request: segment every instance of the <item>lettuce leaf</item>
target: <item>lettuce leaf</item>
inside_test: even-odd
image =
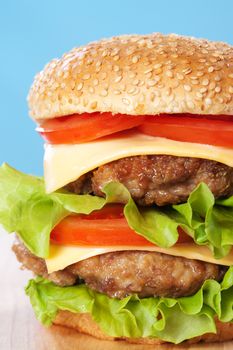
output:
[[[50,233],[54,226],[60,222],[65,217],[71,213],[79,213],[88,214],[94,210],[101,209],[105,203],[104,199],[96,196],[86,195],[77,195],[66,192],[55,192],[51,194],[46,194],[43,179],[23,174],[12,168],[6,164],[3,164],[0,169],[0,224],[9,232],[16,232],[30,251],[40,257],[48,257],[49,253]]]
[[[198,245],[207,245],[212,251],[215,258],[222,258],[228,254],[233,244],[233,196],[227,199],[215,201],[214,197],[206,184],[202,183],[191,193],[186,203],[164,207],[155,206],[146,208],[137,207],[128,190],[121,183],[111,182],[103,188],[106,198],[89,195],[76,195],[63,190],[49,194],[45,193],[44,179],[27,175],[17,171],[4,163],[0,169],[0,222],[8,232],[16,232],[30,251],[37,256],[44,258],[48,257],[49,251],[50,232],[63,218],[72,213],[90,214],[93,210],[98,210],[108,203],[124,203],[124,214],[129,225],[133,230],[158,246],[168,248],[176,243],[179,235],[177,230],[180,226],[187,234],[191,236]]]
[[[40,277],[30,280],[25,292],[29,296],[37,318],[41,322],[46,326],[50,326],[55,318],[58,310],[67,310],[76,313],[90,313],[94,319],[105,333],[115,337],[156,337],[176,344],[188,339],[210,332],[215,333],[216,329],[214,319],[216,317],[223,322],[233,322],[233,267],[229,267],[221,284],[213,280],[209,280],[205,281],[202,287],[195,295],[176,299],[170,298],[155,297],[140,299],[135,295],[127,297],[121,300],[111,298],[105,295],[91,290],[85,285],[78,285],[70,287],[60,287]]]

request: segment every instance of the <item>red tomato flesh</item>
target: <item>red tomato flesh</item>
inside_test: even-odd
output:
[[[40,124],[36,129],[46,141],[53,144],[80,143],[86,142],[100,138],[117,132],[130,129],[142,124],[145,118],[144,116],[133,116],[117,114],[113,115],[110,113],[84,113],[80,115],[76,114],[74,115],[56,118],[41,122]]]
[[[114,115],[110,113],[99,113],[86,113],[67,116],[42,121],[36,129],[47,142],[54,144],[67,144],[87,142],[106,136],[110,135],[114,137],[116,133],[124,131],[137,127],[140,132],[153,136],[162,137],[185,142],[192,142],[233,148],[233,120],[232,116],[218,115],[220,116],[213,116],[209,115],[203,116],[188,114],[164,114],[152,116],[147,115],[143,116],[134,116],[118,114]]]
[[[102,210],[95,211],[88,215],[71,215],[62,220],[51,232],[51,241],[54,243],[64,245],[68,244],[82,246],[121,246],[119,245],[128,246],[146,246],[150,247],[155,245],[143,237],[142,237],[129,227],[123,213],[123,205],[114,204],[105,206]],[[179,228],[179,243],[184,243],[192,241],[192,239]]]
[[[228,116],[218,116],[218,118],[209,116],[203,117],[193,116],[189,114],[172,115],[162,114],[164,115],[151,116],[147,116],[143,124],[138,127],[141,132],[151,136],[162,137],[179,141],[205,144],[228,147],[233,147],[233,118]]]

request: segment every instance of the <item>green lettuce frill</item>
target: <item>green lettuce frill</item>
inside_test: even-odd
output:
[[[76,313],[90,313],[92,317],[98,324],[105,333],[115,337],[157,337],[166,341],[177,344],[185,340],[210,332],[216,332],[214,319],[217,318],[223,322],[232,322],[233,318],[233,267],[230,267],[221,283],[213,280],[209,280],[205,281],[202,287],[195,295],[176,299],[172,298],[153,297],[140,299],[136,295],[127,297],[121,300],[115,299],[91,290],[85,285],[79,285],[68,287],[60,287],[47,280],[38,277],[37,279],[30,280],[25,293],[29,296],[37,318],[41,322],[47,326],[51,325],[59,310],[67,310]]]
[[[50,233],[54,226],[58,224],[63,218],[73,213],[88,214],[95,210],[99,210],[108,203],[124,203],[124,214],[130,227],[137,233],[158,246],[168,248],[176,243],[179,235],[177,230],[180,226],[187,234],[191,236],[197,245],[207,245],[211,250],[216,258],[222,258],[228,254],[233,244],[233,196],[224,200],[216,200],[206,184],[202,183],[191,193],[186,203],[182,204],[164,207],[137,207],[128,190],[120,183],[112,182],[106,185],[102,191],[106,194],[106,198],[89,195],[76,195],[63,190],[47,194],[45,188],[43,179],[27,175],[17,171],[4,163],[0,169],[0,223],[9,232],[16,232],[30,251],[37,256],[44,258],[49,256]]]

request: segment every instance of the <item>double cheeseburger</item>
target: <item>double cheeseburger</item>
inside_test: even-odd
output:
[[[16,232],[17,238],[13,250],[22,266],[32,271],[37,276],[25,287],[37,317],[46,327],[54,324],[63,325],[102,339],[122,339],[130,342],[156,344],[167,342],[178,344],[184,341],[221,341],[233,339],[233,89],[233,47],[223,43],[172,35],[155,34],[148,35],[128,35],[95,42],[72,50],[61,58],[53,60],[36,76],[28,97],[30,113],[37,124],[37,130],[45,140],[44,179],[22,174],[4,163],[0,171],[0,221],[7,231]]]

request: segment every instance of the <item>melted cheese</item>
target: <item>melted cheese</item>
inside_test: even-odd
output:
[[[227,165],[233,167],[233,149],[208,145],[174,141],[169,139],[150,136],[134,132],[129,132],[122,136],[111,138],[111,137],[100,140],[80,144],[62,145],[51,145],[49,144],[45,146],[44,168],[44,173],[47,192],[52,192],[60,188],[77,179],[84,174],[106,163],[126,157],[140,155],[162,154],[178,156],[202,158],[217,161]]]
[[[109,247],[104,247],[90,248],[74,246],[67,246],[51,245],[50,250],[50,256],[46,259],[46,263],[49,274],[55,271],[61,270],[68,266],[72,264],[86,259],[91,257],[110,252],[120,251],[127,250],[137,250],[152,251],[164,253],[169,255],[185,257],[186,258],[199,260],[217,264],[225,265],[229,266],[233,265],[233,248],[230,254],[226,257],[220,260],[214,259],[210,250],[205,246],[199,246],[190,242],[185,244],[178,244],[168,249],[161,248],[156,246],[148,248],[148,247],[129,246]]]

